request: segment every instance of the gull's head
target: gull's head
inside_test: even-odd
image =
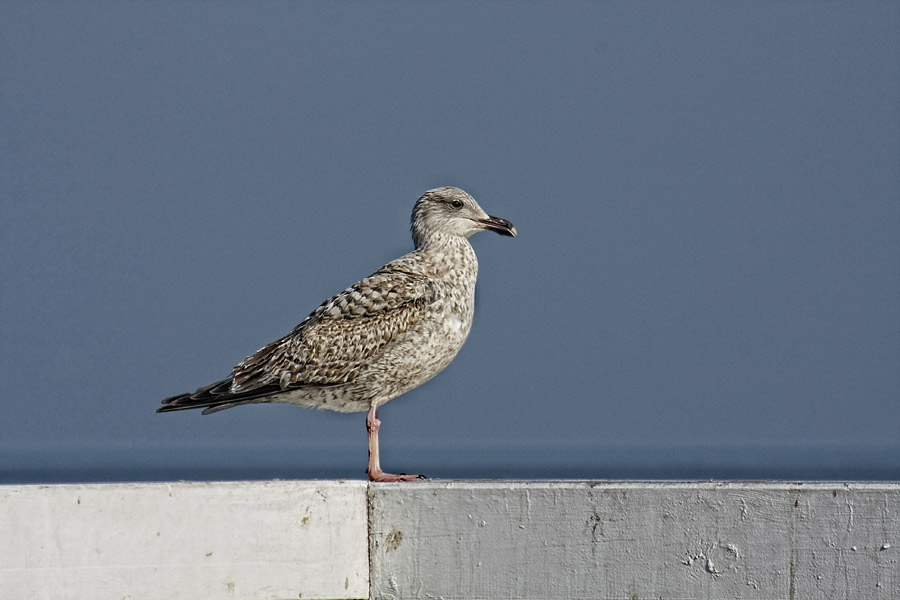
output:
[[[416,202],[412,216],[412,232],[416,247],[421,247],[430,238],[436,236],[457,236],[467,238],[480,231],[489,230],[512,237],[516,235],[516,228],[507,220],[489,215],[482,210],[473,197],[461,189],[453,187],[442,187],[427,191]]]

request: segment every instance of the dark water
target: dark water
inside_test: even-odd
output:
[[[791,445],[727,446],[598,446],[502,447],[478,446],[443,447],[415,446],[383,448],[382,466],[388,471],[422,473],[431,478],[450,479],[725,480],[783,480],[900,481],[900,443],[862,446]],[[365,479],[366,446],[338,445],[326,448],[289,444],[237,444],[168,447],[99,445],[92,447],[77,447],[60,444],[0,448],[0,483],[43,483],[188,480]]]

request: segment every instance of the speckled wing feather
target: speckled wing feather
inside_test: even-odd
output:
[[[234,368],[229,393],[242,396],[257,390],[267,389],[273,393],[309,385],[333,385],[353,382],[359,371],[373,356],[416,323],[436,297],[435,287],[428,278],[399,268],[392,263],[323,303],[288,335],[264,347]]]

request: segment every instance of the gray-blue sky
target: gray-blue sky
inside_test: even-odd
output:
[[[481,263],[476,322],[467,345],[447,372],[382,409],[384,466],[435,475],[722,476],[900,476],[900,9],[896,3],[77,3],[0,3],[0,121],[2,128],[0,471],[7,480],[99,477],[362,476],[365,463],[364,416],[298,410],[289,406],[242,407],[212,416],[153,414],[161,398],[222,378],[237,361],[289,330],[321,301],[411,248],[407,221],[414,200],[427,188],[455,184],[472,193],[489,213],[511,219],[521,234],[513,240],[484,233],[472,239]]]

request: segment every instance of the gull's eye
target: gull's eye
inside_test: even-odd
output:
[[[455,200],[451,202],[451,206],[456,209],[462,208],[463,204],[460,200]]]

